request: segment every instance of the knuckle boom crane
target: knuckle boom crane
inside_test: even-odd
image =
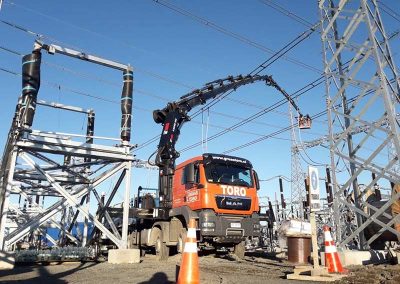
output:
[[[253,75],[231,77],[207,83],[203,88],[191,92],[183,96],[178,100],[167,104],[163,109],[153,111],[153,117],[155,122],[163,125],[157,151],[152,155],[156,154],[155,162],[159,169],[159,175],[158,200],[150,194],[139,196],[143,189],[139,187],[137,201],[132,209],[134,220],[130,228],[129,243],[130,247],[141,247],[154,248],[158,260],[166,260],[172,247],[178,252],[182,252],[188,224],[190,219],[195,219],[198,233],[198,248],[203,249],[228,250],[232,252],[239,258],[244,258],[246,238],[260,236],[260,210],[257,193],[260,187],[258,176],[250,161],[238,157],[208,153],[187,160],[176,166],[175,162],[179,155],[175,148],[183,124],[190,120],[188,113],[194,108],[228,91],[236,89],[244,85],[262,81],[278,90],[294,107],[298,111],[300,118],[304,118],[293,100],[269,75]]]
[[[180,130],[184,123],[190,120],[188,113],[195,107],[206,103],[207,101],[231,90],[235,90],[242,86],[260,81],[265,81],[266,85],[274,88],[280,92],[296,110],[299,114],[299,128],[310,128],[311,124],[311,120],[308,115],[303,116],[298,106],[287,92],[277,84],[277,82],[270,75],[250,75],[244,76],[240,75],[235,77],[231,76],[224,79],[220,79],[207,83],[203,88],[195,90],[183,96],[177,101],[168,103],[166,107],[160,110],[158,109],[153,111],[153,118],[156,123],[164,125],[163,126],[156,154],[155,164],[159,167],[159,178],[160,200],[162,207],[169,208],[171,207],[172,180],[175,169],[175,162],[179,155],[175,148],[175,146],[180,134]]]

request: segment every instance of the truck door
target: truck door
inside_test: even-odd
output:
[[[185,189],[185,204],[193,210],[197,209],[201,207],[201,188],[199,187],[200,181],[200,168],[198,163],[193,163],[186,165],[183,171],[182,180],[183,185],[184,183]]]

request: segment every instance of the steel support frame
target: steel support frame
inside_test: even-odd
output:
[[[0,208],[1,212],[0,221],[0,251],[4,249],[4,245],[6,234],[6,226],[9,208],[11,189],[13,185],[13,179],[14,171],[18,153],[18,148],[13,145],[11,153],[7,154],[9,155],[7,163],[9,163],[8,170],[3,174],[1,188],[2,194],[2,205]]]
[[[399,128],[396,115],[396,110],[399,106],[398,97],[399,84],[397,72],[379,12],[379,8],[376,0],[358,0],[354,1],[346,0],[319,0],[319,4],[321,19],[324,71],[326,83],[327,107],[328,111],[330,150],[334,199],[333,210],[337,241],[339,247],[347,247],[357,235],[360,239],[359,249],[365,249],[385,231],[389,231],[400,237],[400,233],[391,227],[400,216],[392,216],[384,212],[399,198],[399,194],[393,196],[379,209],[363,200],[363,193],[359,192],[358,179],[365,179],[366,174],[375,173],[376,177],[369,185],[380,182],[399,184],[398,161],[400,151]],[[352,233],[347,235],[342,232],[348,224],[344,223],[341,217],[343,207],[356,213],[357,219],[356,229]],[[363,240],[365,228],[373,222],[382,227],[368,240]],[[343,194],[352,184],[355,197],[355,203],[349,202]],[[346,95],[355,93],[354,85],[359,87],[351,104],[346,102]],[[346,176],[338,171],[341,165],[351,170]],[[349,65],[343,68],[342,58],[352,58]],[[380,158],[391,149],[391,155],[388,160]],[[361,209],[367,207],[374,213],[370,216]],[[389,222],[385,224],[378,219],[382,216],[388,218]],[[352,134],[358,133],[357,139],[353,140]],[[334,132],[338,128],[343,130],[340,134]]]
[[[43,175],[56,191],[63,196],[71,206],[76,207],[76,209],[80,211],[84,216],[94,223],[95,226],[97,227],[108,237],[120,248],[120,240],[109,231],[106,227],[93,217],[89,212],[88,207],[80,205],[80,202],[72,195],[67,191],[65,187],[61,186],[49,173],[44,170],[32,159],[25,153],[21,153],[20,156],[24,161],[28,163],[31,167],[36,169],[39,173]],[[90,186],[89,186],[85,194],[89,194],[89,190]]]
[[[56,220],[52,217],[49,221],[57,228],[65,234],[69,239],[77,244],[79,244],[80,243],[78,239],[73,236],[69,231],[64,228],[61,223]],[[35,207],[39,213],[43,213],[44,209],[38,204],[20,188],[16,186],[13,187],[15,193],[17,193],[24,197],[26,200],[30,200],[31,204],[31,205]],[[18,213],[23,216],[24,215],[26,215],[21,211]],[[17,206],[13,209],[16,210]]]
[[[47,222],[52,222],[56,227],[60,228],[72,241],[78,241],[71,234],[69,229],[58,222],[54,221],[54,216],[67,208],[67,204],[76,209],[76,216],[80,213],[87,218],[106,236],[115,243],[118,248],[127,248],[126,244],[117,230],[112,233],[91,214],[87,208],[84,207],[78,199],[84,197],[89,192],[122,170],[121,177],[125,176],[126,169],[131,166],[132,155],[126,155],[125,159],[117,163],[113,156],[110,161],[101,162],[100,164],[107,163],[111,165],[115,163],[113,167],[109,169],[104,168],[102,172],[98,172],[96,177],[91,177],[89,183],[79,185],[75,183],[71,185],[63,183],[62,186],[52,175],[60,168],[70,173],[72,170],[58,164],[44,154],[34,151],[30,148],[26,148],[15,146],[15,154],[11,159],[11,166],[8,177],[8,193],[5,199],[4,211],[2,217],[6,219],[9,208],[9,193],[19,193],[24,190],[15,186],[16,181],[13,178],[15,170],[15,166],[18,158],[24,161],[31,167],[29,171],[34,172],[36,176],[42,175],[41,179],[46,181],[51,185],[50,189],[60,197],[58,201],[46,208],[41,208],[36,216],[31,217],[28,221],[21,225],[14,231],[5,236],[3,233],[2,249],[9,250],[18,241],[35,230],[43,228]],[[63,145],[54,145],[57,149],[57,154],[67,154],[71,155],[71,152],[60,153],[58,149],[63,148]],[[130,187],[130,179],[125,179],[125,189]],[[112,219],[108,218],[111,228],[116,229]],[[45,162],[44,166],[38,164],[34,159]],[[103,153],[103,159],[107,158],[107,153]],[[128,152],[128,149],[118,151]],[[100,149],[104,152],[104,146]],[[5,227],[6,222],[2,222]],[[56,241],[51,238],[51,242]],[[17,145],[19,141],[14,142]],[[22,194],[27,197],[26,193]],[[104,213],[109,216],[108,212]],[[1,232],[5,232],[4,228]]]
[[[297,143],[297,137],[296,133],[297,127],[293,127],[291,131],[291,185],[291,206],[290,210],[294,209],[293,210],[293,215],[302,220],[304,220],[304,214],[303,201],[305,201],[305,196],[306,194],[304,181],[305,175],[302,169],[299,150],[300,144]],[[290,121],[291,125],[296,124],[291,105],[289,104]]]

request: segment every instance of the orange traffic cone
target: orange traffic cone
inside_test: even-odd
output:
[[[200,283],[199,274],[199,263],[197,251],[196,226],[195,220],[190,218],[188,229],[187,236],[185,240],[184,250],[182,255],[182,259],[178,277],[177,284],[189,284]]]
[[[323,226],[324,235],[325,249],[325,266],[328,267],[328,272],[331,273],[347,273],[348,271],[342,267],[341,261],[340,261],[336,246],[332,238],[330,231],[330,227],[325,225],[326,226]]]

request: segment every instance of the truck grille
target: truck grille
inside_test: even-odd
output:
[[[250,210],[251,206],[251,199],[249,198],[244,197],[224,196],[216,196],[216,200],[217,206],[219,209],[238,210],[243,210],[247,211]]]

